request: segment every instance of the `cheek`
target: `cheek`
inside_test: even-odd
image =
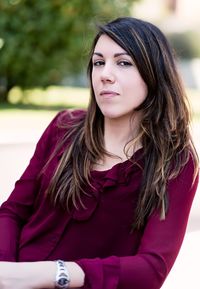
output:
[[[98,85],[97,80],[94,73],[92,73],[91,76],[91,82],[92,88],[96,102],[98,103],[98,99],[97,95]]]
[[[93,89],[94,90],[95,90],[97,82],[96,74],[92,72],[91,77],[91,81]]]
[[[148,89],[146,83],[143,82],[145,81],[142,81],[140,87],[141,87],[141,91],[143,95],[143,99],[146,99],[148,93]]]
[[[128,81],[127,84],[127,91],[129,92],[129,96],[134,99],[137,103],[136,105],[140,105],[146,98],[148,93],[148,89],[146,84],[141,77],[134,77],[136,78],[132,78],[132,81]]]
[[[139,74],[136,74],[134,79],[133,77],[132,80],[133,81],[129,81],[130,85],[132,88],[133,89],[138,89],[136,90],[140,93],[141,97],[144,97],[144,100],[146,98],[148,91],[147,85],[146,84]]]

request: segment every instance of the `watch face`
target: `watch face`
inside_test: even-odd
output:
[[[59,286],[66,286],[69,282],[67,278],[63,277],[59,279],[58,282]]]
[[[59,285],[63,286],[68,284],[68,282],[67,278],[62,277],[62,278],[59,279],[58,282]]]

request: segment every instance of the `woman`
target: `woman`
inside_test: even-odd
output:
[[[87,111],[62,111],[54,119],[45,131],[38,143],[33,158],[8,199],[1,207],[0,216],[0,230],[1,234],[0,247],[0,288],[68,288],[78,287],[100,289],[128,289],[132,288],[143,289],[157,289],[161,287],[177,256],[183,240],[190,210],[198,182],[198,160],[189,131],[189,115],[186,103],[186,97],[178,75],[173,53],[165,37],[159,29],[150,23],[137,19],[125,17],[117,19],[100,27],[92,47],[88,70],[91,83],[91,98]]]

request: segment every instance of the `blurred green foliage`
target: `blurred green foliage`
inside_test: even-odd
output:
[[[129,10],[133,2],[138,0],[44,0],[40,1],[32,0],[0,0],[0,101],[8,101],[7,96],[10,89],[15,86],[23,88],[28,88],[37,86],[44,87],[53,84],[59,84],[64,77],[78,74],[85,66],[91,39],[95,30],[95,24],[99,22],[106,21],[112,18],[123,15],[129,15]]]
[[[167,35],[168,38],[173,47],[177,53],[178,57],[184,59],[200,58],[200,32],[198,31],[183,31],[185,32],[176,33],[172,33]]]

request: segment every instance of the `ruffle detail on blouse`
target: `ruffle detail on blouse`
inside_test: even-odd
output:
[[[95,171],[95,170],[91,172],[91,186],[86,188],[87,194],[82,194],[82,201],[85,207],[80,206],[80,208],[73,210],[72,214],[72,218],[80,221],[84,221],[89,219],[94,213],[97,207],[100,200],[101,194],[106,194],[106,188],[117,186],[117,185],[129,183],[130,179],[133,175],[135,171],[142,170],[143,166],[142,153],[142,149],[139,149],[134,155],[132,159],[115,165],[111,169],[104,171]]]

